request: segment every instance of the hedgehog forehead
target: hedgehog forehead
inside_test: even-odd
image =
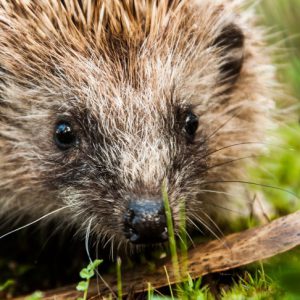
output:
[[[7,69],[13,69],[19,77],[32,78],[40,84],[50,85],[57,85],[60,89],[60,82],[56,80],[57,75],[69,77],[76,82],[77,88],[76,94],[90,94],[89,100],[97,101],[97,97],[93,97],[98,88],[102,90],[97,93],[103,95],[103,103],[106,98],[112,98],[117,93],[108,89],[118,88],[119,83],[129,82],[131,86],[143,89],[148,84],[152,90],[169,93],[170,88],[165,86],[173,84],[176,79],[178,83],[183,78],[178,78],[184,66],[184,61],[200,53],[198,49],[207,47],[214,32],[218,26],[213,24],[218,22],[206,20],[206,14],[201,15],[200,20],[193,12],[188,1],[145,1],[130,0],[131,5],[118,1],[98,0],[94,2],[89,0],[84,4],[79,1],[70,1],[70,5],[62,1],[53,2],[49,1],[20,1],[5,5],[1,9],[11,25],[0,27],[5,42],[12,48],[5,54],[5,58],[0,57],[7,65]],[[205,0],[202,9],[208,7],[210,14],[218,7]],[[211,34],[201,34],[199,22],[210,28]],[[15,57],[21,58],[15,71]],[[85,7],[89,2],[93,7]],[[94,12],[90,16],[90,9]],[[215,15],[212,19],[218,19]],[[199,48],[199,44],[204,45]]]
[[[150,93],[146,94],[136,93],[132,92],[131,95],[126,96],[118,95],[106,98],[107,97],[96,97],[87,99],[84,110],[79,111],[79,119],[85,124],[89,124],[91,128],[98,128],[100,132],[108,136],[115,136],[119,139],[122,134],[138,136],[148,136],[148,139],[159,132],[164,130],[171,126],[177,116],[174,111],[175,105],[170,100],[162,95],[158,96]],[[78,112],[78,105],[74,107]]]
[[[184,99],[176,95],[175,85],[173,83],[173,78],[168,74],[174,72],[174,69],[162,66],[147,66],[140,69],[140,74],[146,73],[144,68],[147,68],[148,79],[136,74],[136,77],[141,77],[140,82],[136,85],[124,75],[123,79],[116,76],[122,77],[124,71],[123,67],[115,66],[108,68],[106,64],[97,67],[97,61],[83,60],[77,63],[77,72],[72,73],[77,75],[78,79],[70,76],[65,82],[65,90],[69,90],[67,98],[71,99],[71,103],[75,110],[80,110],[81,114],[86,113],[95,121],[104,122],[115,120],[125,128],[127,124],[133,123],[153,126],[166,118],[172,118],[177,108],[184,105]]]

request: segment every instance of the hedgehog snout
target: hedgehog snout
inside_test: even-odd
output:
[[[124,216],[124,230],[125,236],[131,243],[138,244],[149,244],[160,243],[168,240],[168,235],[166,219],[164,206],[162,200],[156,200],[141,199],[137,200],[134,200],[130,202]]]

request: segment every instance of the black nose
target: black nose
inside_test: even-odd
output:
[[[131,242],[136,244],[157,243],[163,242],[168,240],[168,236],[166,220],[163,202],[159,200],[137,200],[131,202],[128,207],[127,211],[124,218],[124,229],[125,235]]]

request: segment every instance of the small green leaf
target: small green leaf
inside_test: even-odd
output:
[[[4,284],[0,285],[0,292],[1,292],[7,289],[11,286],[15,284],[15,281],[11,279],[8,279]]]
[[[188,285],[190,289],[193,289],[194,285],[194,283],[190,275],[189,274],[187,280],[188,278]]]
[[[90,270],[89,272],[89,276],[91,276],[88,278],[92,278],[93,277],[95,273],[94,270]]]
[[[90,279],[94,274],[92,270],[90,270],[92,271],[88,270],[88,268],[83,268],[80,272],[80,277],[83,279]]]
[[[25,298],[25,300],[41,300],[43,297],[43,293],[41,291],[37,291],[35,292],[31,295]]]
[[[94,270],[104,261],[102,260],[97,259],[95,260],[88,265],[87,268],[89,270]]]
[[[83,292],[87,290],[88,288],[88,282],[84,281],[80,281],[82,282],[79,282],[76,288],[78,291],[83,291]]]

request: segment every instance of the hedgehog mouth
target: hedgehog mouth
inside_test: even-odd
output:
[[[128,230],[124,230],[125,237],[133,244],[139,244],[150,245],[163,243],[167,241],[168,241],[168,231],[166,226],[163,231],[162,233],[160,230],[157,230],[161,228],[148,227],[146,233],[135,230],[137,229],[129,228]]]

